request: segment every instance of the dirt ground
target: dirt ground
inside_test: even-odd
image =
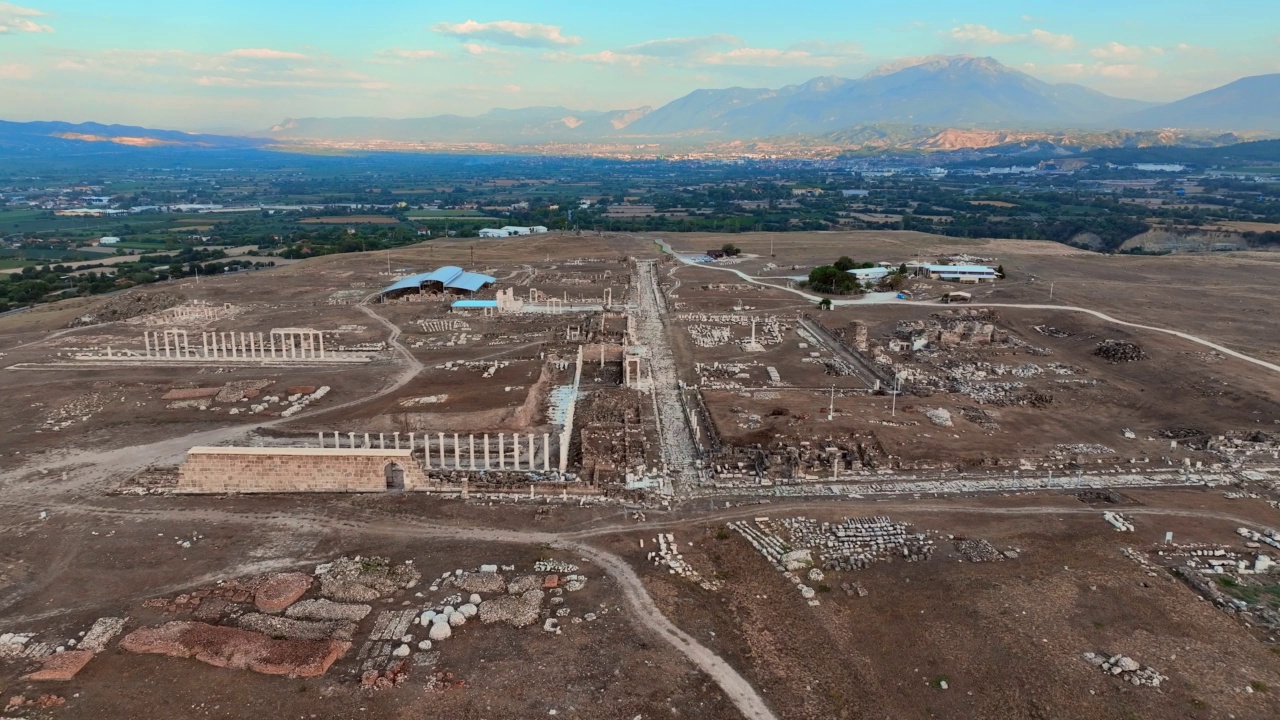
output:
[[[573,625],[565,618],[562,636],[542,632],[541,621],[521,629],[473,621],[436,646],[442,657],[433,672],[452,672],[451,688],[431,689],[427,670],[415,672],[398,689],[361,690],[356,650],[379,610],[432,604],[451,591],[429,594],[425,601],[407,590],[375,605],[375,613],[362,621],[355,646],[321,678],[293,679],[213,667],[193,660],[131,654],[113,647],[97,657],[72,682],[34,683],[18,680],[25,663],[0,663],[2,697],[56,692],[68,703],[47,716],[84,718],[177,717],[241,718],[257,716],[499,718],[560,717],[599,718],[602,706],[611,718],[677,711],[715,719],[737,717],[717,688],[664,644],[637,632],[613,582],[596,568],[573,557],[561,558],[579,564],[589,583],[584,591],[564,595],[575,616],[596,612],[599,619]],[[5,629],[38,627],[43,635],[72,637],[102,615],[129,616],[127,631],[191,616],[146,608],[141,601],[151,597],[172,597],[224,579],[272,570],[303,570],[341,554],[381,555],[399,561],[410,560],[427,577],[488,562],[514,565],[526,571],[548,551],[534,547],[436,541],[426,546],[410,538],[283,525],[246,533],[239,524],[140,522],[104,515],[93,518],[60,516],[4,533],[6,541],[1,568],[10,583],[0,587]],[[200,536],[187,550],[174,540]]]
[[[1018,493],[917,500],[791,502],[751,496],[690,500],[672,510],[526,502],[454,501],[416,494],[223,497],[115,496],[109,493],[141,465],[178,461],[193,444],[244,442],[258,424],[282,436],[314,439],[314,429],[351,431],[404,414],[407,399],[441,432],[468,413],[514,413],[553,356],[572,357],[578,346],[566,334],[595,331],[586,315],[520,319],[448,315],[444,301],[354,307],[363,298],[404,275],[450,264],[493,275],[518,292],[589,298],[609,286],[617,304],[628,291],[625,258],[658,256],[648,236],[545,236],[493,241],[435,241],[397,251],[316,258],[284,267],[165,286],[182,297],[244,308],[231,322],[259,331],[280,326],[321,327],[350,343],[387,341],[390,324],[401,331],[408,358],[387,350],[366,366],[282,368],[49,368],[0,371],[0,557],[0,631],[70,639],[100,616],[129,616],[129,630],[168,619],[143,603],[228,579],[282,570],[304,570],[345,553],[411,559],[427,575],[490,562],[525,566],[546,555],[580,564],[591,581],[567,601],[575,615],[609,609],[593,622],[567,625],[563,635],[475,623],[441,647],[441,665],[463,684],[431,691],[420,674],[393,691],[360,690],[352,653],[320,679],[288,679],[109,648],[66,684],[22,682],[25,664],[0,661],[0,699],[51,692],[67,698],[62,708],[5,712],[23,718],[250,717],[533,718],[741,718],[722,675],[706,668],[676,631],[645,623],[636,598],[653,598],[663,616],[747,679],[779,718],[1271,718],[1280,686],[1280,656],[1271,642],[1162,572],[1152,576],[1120,553],[1125,546],[1156,554],[1167,530],[1180,542],[1240,543],[1235,527],[1280,527],[1277,488],[1258,482],[1243,488],[1257,497],[1226,499],[1224,489],[1122,491],[1136,533],[1117,533],[1100,518],[1102,508],[1059,493]],[[671,335],[681,380],[694,381],[694,362],[753,362],[744,388],[707,392],[708,405],[725,435],[741,441],[872,433],[890,454],[910,460],[960,463],[1039,456],[1059,443],[1099,443],[1115,448],[1116,460],[1171,455],[1161,428],[1194,428],[1207,433],[1276,428],[1280,405],[1275,374],[1180,340],[1059,311],[1001,309],[1001,327],[1050,356],[975,349],[971,358],[993,363],[1064,362],[1098,385],[1056,385],[1051,375],[1025,381],[1054,398],[1046,407],[994,407],[997,429],[962,419],[965,401],[949,396],[892,400],[862,393],[854,379],[828,377],[792,329],[762,353],[695,346],[677,318]],[[1261,357],[1280,358],[1280,322],[1269,309],[1276,256],[1257,253],[1168,257],[1098,256],[1047,243],[957,240],[910,233],[778,234],[774,253],[733,266],[751,273],[774,261],[779,277],[844,254],[859,260],[907,260],[919,253],[966,252],[1004,263],[1009,281],[976,290],[976,302],[1044,302],[1052,281],[1055,300],[1198,334]],[[981,538],[1020,557],[995,563],[958,562],[948,542],[926,563],[891,562],[832,577],[813,608],[725,522],[790,513],[824,517],[887,515],[922,530]],[[78,347],[135,339],[143,328],[119,323],[67,331],[66,324],[107,298],[63,302],[0,319],[0,364],[46,363]],[[675,294],[668,314],[748,312],[793,316],[810,304],[782,290],[702,288],[740,282],[727,272],[662,264],[659,277]],[[245,380],[267,380],[266,394],[298,386],[331,386],[331,395],[294,420],[167,407],[166,391]],[[638,541],[674,532],[689,562],[724,586],[708,592],[648,564]],[[941,307],[841,306],[822,318],[831,327],[862,319],[876,338]],[[1084,651],[1126,654],[1170,677],[1159,689],[1124,685],[1083,661]],[[704,249],[732,241],[748,253],[768,254],[768,235],[668,237],[680,249]],[[1146,360],[1112,366],[1091,353],[1102,338],[1142,344]],[[953,428],[935,428],[921,412],[946,407],[957,415]],[[468,338],[425,327],[442,318],[466,321]],[[448,362],[509,363],[484,379],[484,366],[447,370]],[[588,368],[584,385],[617,384],[613,373]],[[379,605],[426,604],[414,590]],[[830,386],[837,385],[835,420],[824,420]],[[868,596],[846,596],[840,582],[862,582]],[[763,417],[757,428],[736,427],[751,413]],[[1035,325],[1058,327],[1065,337],[1042,336]],[[792,387],[769,386],[768,366]],[[523,424],[546,422],[539,403]],[[617,321],[598,330],[620,343]]]
[[[1274,697],[1245,691],[1249,686],[1273,687],[1280,678],[1280,655],[1237,621],[1200,600],[1193,591],[1165,573],[1153,577],[1119,552],[1124,546],[1153,551],[1167,529],[1181,542],[1206,541],[1232,543],[1232,523],[1137,516],[1138,534],[1118,534],[1095,513],[1077,514],[1078,499],[1062,498],[1063,512],[1017,513],[1017,501],[986,500],[987,512],[914,512],[909,505],[875,504],[808,511],[806,516],[833,520],[847,515],[886,515],[925,530],[987,540],[999,548],[1018,548],[1018,559],[984,563],[962,562],[947,541],[926,563],[882,562],[862,571],[827,573],[819,607],[808,607],[793,587],[738,535],[724,530],[723,524],[693,521],[671,528],[688,563],[723,582],[723,590],[709,591],[644,563],[636,546],[642,536],[652,546],[652,533],[632,532],[614,539],[612,549],[635,559],[660,607],[679,624],[742,668],[765,691],[781,718],[1021,717],[1052,718],[1273,718]],[[1103,674],[1081,658],[1085,651],[1126,654],[1170,677],[1160,688],[1135,688]],[[839,588],[843,582],[862,583],[868,597],[848,596]],[[762,506],[754,514],[781,517],[796,514]],[[996,514],[1003,503],[1010,514]]]

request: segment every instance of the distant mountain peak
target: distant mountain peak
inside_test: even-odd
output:
[[[964,54],[958,55],[937,55],[903,58],[880,65],[865,75],[862,79],[869,79],[893,74],[911,68],[918,68],[935,72],[948,69],[970,69],[991,72],[1005,72],[1011,69],[991,57],[982,57]]]

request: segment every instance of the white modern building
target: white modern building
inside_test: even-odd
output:
[[[891,270],[885,267],[875,267],[871,268],[857,268],[845,271],[852,275],[860,282],[873,282],[885,277],[890,274]]]
[[[544,226],[506,226],[497,229],[489,228],[484,228],[479,231],[479,236],[483,238],[493,238],[519,236],[547,233],[548,229]]]

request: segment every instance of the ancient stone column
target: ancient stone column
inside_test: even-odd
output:
[[[340,436],[338,431],[334,431],[335,444],[335,448],[340,448]]]
[[[169,331],[163,331],[164,351],[164,357],[169,359],[170,355],[170,336]]]
[[[149,331],[144,331],[144,337],[145,357],[151,357],[150,339],[150,335]]]
[[[438,435],[440,462],[441,469],[442,468],[446,467],[444,438],[444,434],[441,431]]]
[[[474,434],[469,434],[469,445],[470,467],[471,470],[476,470],[475,452],[474,443]]]
[[[271,332],[269,337],[270,343],[270,350],[272,359],[277,357],[276,343],[275,339],[277,333]]]
[[[489,448],[489,436],[486,432],[483,437],[484,452],[483,455],[484,465],[483,469],[487,471],[490,467]]]
[[[363,447],[367,449],[371,449],[372,447],[369,433],[364,433],[364,442]]]
[[[528,460],[527,465],[527,469],[531,471],[536,470],[535,457],[536,453],[533,433],[528,433],[527,438]]]
[[[355,447],[355,432],[349,432],[349,444],[352,449],[356,448]]]
[[[454,433],[453,438],[454,456],[455,464],[454,466],[456,470],[461,467],[459,437],[458,433]]]
[[[204,352],[204,356],[206,359],[209,358],[209,340],[207,332],[202,332],[202,341]]]
[[[324,435],[323,431],[318,432],[319,447],[323,449],[324,447]]]
[[[415,451],[415,432],[409,432],[409,449],[411,454]]]
[[[394,436],[394,449],[399,450],[400,448],[400,433],[395,431]]]
[[[549,470],[550,449],[549,440],[549,433],[543,433],[543,468],[544,472]]]
[[[379,449],[385,449],[385,433],[379,433]]]
[[[319,342],[320,358],[325,360],[326,354],[325,356],[324,340],[323,335],[324,334],[320,333],[319,338]]]
[[[505,433],[499,433],[498,454],[498,470],[505,470]]]

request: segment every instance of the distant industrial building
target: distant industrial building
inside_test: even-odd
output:
[[[548,229],[544,226],[532,226],[528,227],[520,226],[505,226],[497,229],[491,228],[484,228],[479,231],[479,236],[483,238],[496,238],[548,233]]]
[[[117,244],[121,242],[121,238],[112,236],[101,237],[98,241],[98,245],[112,245]]]

